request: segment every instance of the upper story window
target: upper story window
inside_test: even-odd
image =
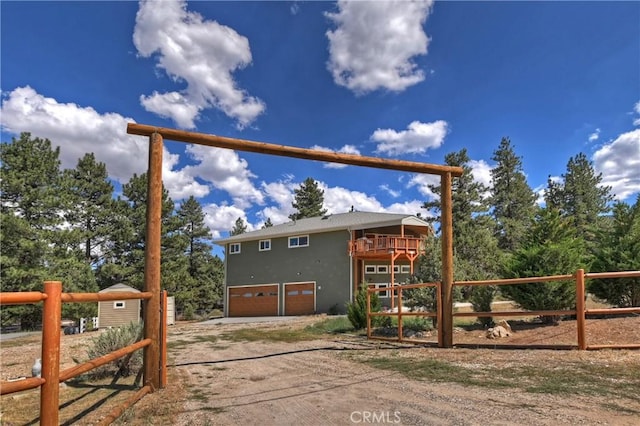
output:
[[[271,250],[271,240],[269,239],[265,240],[260,240],[259,243],[259,251],[267,251]]]
[[[288,247],[290,248],[305,247],[309,246],[309,237],[310,236],[307,235],[303,236],[299,236],[289,237],[288,242]]]
[[[237,254],[241,252],[241,244],[239,243],[230,243],[229,246],[229,254]]]

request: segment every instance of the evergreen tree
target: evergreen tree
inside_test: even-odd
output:
[[[294,190],[295,196],[295,201],[291,204],[297,211],[288,217],[292,220],[296,220],[326,215],[327,210],[323,209],[324,197],[324,191],[320,189],[317,182],[313,178],[309,177],[300,185],[300,187]]]
[[[0,143],[0,208],[2,231],[0,235],[1,254],[0,259],[0,275],[3,292],[32,291],[42,291],[44,281],[49,279],[48,266],[53,260],[52,240],[54,231],[62,222],[60,215],[64,194],[60,191],[59,148],[53,149],[49,140],[31,137],[31,133],[22,133],[18,139],[13,138],[11,143]],[[41,320],[42,305],[18,305],[2,307],[1,313],[3,325],[21,323],[23,328],[30,329],[36,326]]]
[[[522,167],[522,159],[515,154],[509,138],[503,138],[498,148],[493,154],[492,160],[496,162],[496,166],[491,171],[492,180],[491,195],[491,205],[493,209],[493,214],[497,227],[498,245],[500,249],[511,252],[519,247],[524,237],[527,227],[535,213],[535,206],[536,196],[527,183]]]
[[[239,235],[245,233],[247,229],[247,225],[241,217],[238,217],[235,222],[235,224],[233,228],[230,232],[231,237],[232,236]]]
[[[113,206],[113,186],[109,181],[105,163],[96,162],[94,154],[90,153],[79,160],[75,169],[64,170],[64,181],[70,193],[70,205],[65,214],[65,219],[69,224],[73,234],[73,242],[84,246],[83,258],[89,264],[95,264],[100,261],[99,254],[104,252],[103,246],[113,226],[112,214]]]
[[[567,167],[566,173],[562,175],[562,182],[553,182],[550,178],[545,193],[545,200],[548,207],[558,208],[563,215],[571,219],[573,225],[577,232],[577,237],[582,239],[587,243],[585,247],[591,251],[594,249],[596,231],[603,221],[602,216],[610,210],[609,204],[613,199],[611,192],[611,187],[601,185],[602,179],[602,174],[596,174],[592,164],[583,152],[574,157],[570,158]],[[589,256],[585,251],[584,256]]]
[[[582,266],[583,241],[578,238],[569,218],[562,216],[558,210],[546,208],[540,210],[527,232],[521,247],[516,251],[505,269],[505,277],[536,277],[571,273]],[[529,310],[553,310],[572,309],[575,304],[575,286],[572,281],[553,281],[549,282],[502,286],[501,291],[503,295],[512,299],[522,307]],[[554,323],[558,321],[558,316],[547,316],[542,319],[547,323]]]
[[[263,223],[262,229],[265,229],[273,226],[273,224],[270,218],[267,218],[267,219],[264,224]]]
[[[192,195],[178,210],[177,215],[180,220],[180,229],[187,242],[185,255],[188,260],[188,268],[189,280],[176,288],[176,303],[180,302],[179,310],[185,312],[191,310],[195,312],[209,312],[222,298],[223,270],[223,263],[218,257],[211,254],[211,234],[204,222],[204,215],[201,205]]]
[[[640,196],[638,196],[634,205],[630,206],[620,201],[613,206],[613,226],[610,232],[600,230],[595,256],[595,260],[592,268],[593,272],[602,272],[640,270]],[[598,298],[620,307],[629,307],[640,306],[640,278],[617,278],[615,279],[599,279],[588,282],[590,292]]]
[[[502,255],[497,245],[497,240],[493,234],[494,224],[488,213],[488,203],[484,196],[488,192],[488,188],[481,183],[474,180],[466,148],[460,151],[445,155],[446,164],[452,166],[458,166],[463,168],[463,175],[452,182],[452,202],[454,257],[454,274],[456,280],[472,280],[497,278],[502,262]],[[432,210],[435,214],[435,218],[430,220],[440,220],[440,199],[423,203],[423,207]],[[441,192],[441,185],[429,185],[430,190],[439,196]],[[468,299],[474,290],[471,286],[463,290],[463,298]]]
[[[142,291],[144,280],[144,258],[146,231],[147,173],[140,175],[134,174],[130,181],[123,185],[122,189],[125,199],[119,198],[114,202],[113,218],[114,224],[110,237],[109,252],[106,261],[99,267],[99,284],[102,289],[118,282],[122,282]],[[173,214],[174,204],[163,185],[162,195],[161,219],[162,223],[161,232],[162,256],[161,278],[163,283],[169,280],[180,280],[179,275],[172,279],[172,275],[177,275],[180,268],[186,268],[186,261],[181,265],[175,264],[180,261],[176,257],[185,250],[179,245],[185,243],[174,236],[178,227],[178,222]]]

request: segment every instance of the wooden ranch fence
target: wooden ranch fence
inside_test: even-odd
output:
[[[61,312],[62,303],[78,303],[138,299],[148,300],[152,298],[152,292],[135,293],[131,292],[105,293],[63,293],[61,281],[45,281],[44,292],[8,292],[0,293],[0,305],[29,304],[43,302],[41,359],[42,367],[41,377],[34,377],[11,382],[0,382],[0,394],[3,395],[40,387],[40,424],[46,426],[59,424],[59,384],[132,353],[137,350],[149,347],[154,340],[146,334],[143,339],[130,345],[100,357],[61,371],[60,366]],[[161,348],[159,357],[151,367],[160,371],[160,387],[165,387],[167,382],[166,331],[166,306],[167,294],[164,290],[161,295],[161,312],[158,317],[165,319],[157,324],[159,340],[156,344]],[[110,424],[127,408],[145,395],[155,390],[153,384],[147,380],[142,388],[120,405],[116,406],[101,423]],[[146,356],[144,362],[148,362]],[[142,367],[146,370],[147,366]]]
[[[587,279],[623,278],[640,277],[640,271],[605,272],[601,273],[585,273],[583,269],[579,269],[574,274],[494,280],[470,281],[454,281],[453,286],[517,285],[553,281],[574,281],[576,288],[576,298],[575,309],[557,310],[481,312],[453,312],[452,308],[447,309],[442,302],[440,282],[405,285],[398,285],[392,288],[392,297],[397,297],[397,312],[371,312],[371,295],[375,292],[386,291],[390,288],[369,288],[367,292],[367,337],[370,339],[417,343],[424,343],[419,341],[403,339],[403,318],[408,316],[437,317],[438,331],[438,347],[448,347],[443,340],[441,328],[443,323],[442,318],[449,312],[452,317],[535,316],[552,316],[575,315],[577,327],[577,345],[569,347],[582,350],[609,349],[640,349],[640,343],[635,343],[611,345],[588,345],[586,341],[586,315],[611,315],[640,314],[640,307],[587,309],[585,302],[586,298],[585,283]],[[403,300],[403,291],[410,289],[436,287],[436,312],[402,312]],[[381,316],[396,317],[398,325],[397,337],[390,337],[374,336],[372,332],[372,318]],[[566,345],[546,345],[555,348],[566,347]],[[540,345],[526,345],[531,349]]]

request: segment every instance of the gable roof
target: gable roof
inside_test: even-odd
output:
[[[139,293],[140,291],[134,288],[122,283],[118,283],[106,288],[99,291],[99,293],[112,292],[135,292]]]
[[[369,212],[349,212],[345,213],[301,219],[274,226],[214,241],[215,244],[224,245],[230,242],[241,242],[305,234],[310,234],[343,230],[359,230],[377,227],[399,225],[430,226],[427,222],[415,216],[400,214]]]

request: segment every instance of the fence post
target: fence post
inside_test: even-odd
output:
[[[441,312],[441,320],[438,327],[439,337],[439,347],[449,348],[453,348],[453,294],[452,292],[454,279],[453,260],[453,229],[452,206],[452,174],[449,172],[441,175],[441,228],[442,260],[441,293],[441,300],[442,304],[437,307]]]
[[[370,312],[371,314],[370,305],[371,298],[370,296],[370,292],[368,288],[366,288],[366,310],[367,330],[367,338],[370,339],[371,337],[371,319]]]
[[[45,381],[41,388],[40,397],[40,424],[43,426],[57,426],[59,423],[59,375],[60,353],[61,318],[61,303],[62,283],[58,281],[44,281],[44,293],[48,295],[44,302],[42,324],[43,322],[42,337],[42,377]]]
[[[585,325],[586,321],[585,314],[585,282],[584,269],[578,269],[576,272],[576,310],[577,332],[578,349],[582,350],[586,350],[586,342]]]
[[[168,295],[166,289],[162,293],[162,304],[161,327],[161,370],[160,385],[162,389],[166,388],[167,382],[167,332],[168,328],[167,321],[167,317]]]
[[[398,332],[399,342],[403,342],[403,329],[402,308],[402,289],[400,286],[398,289]]]
[[[160,282],[161,260],[161,220],[162,198],[162,171],[163,137],[157,133],[153,133],[149,138],[149,157],[147,191],[146,233],[144,279],[144,290],[152,293],[152,297],[146,301],[144,312],[144,337],[151,339],[152,343],[144,348],[144,384],[151,386],[152,392],[160,388],[160,359],[159,344],[160,322]]]

